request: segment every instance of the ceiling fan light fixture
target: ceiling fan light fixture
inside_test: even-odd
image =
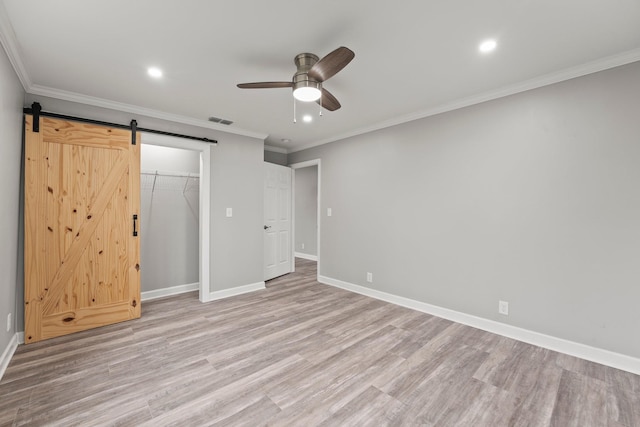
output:
[[[293,96],[298,100],[304,102],[312,102],[318,100],[321,96],[321,92],[319,88],[312,86],[302,86],[294,89]]]

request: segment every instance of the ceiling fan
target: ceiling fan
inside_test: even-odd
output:
[[[344,68],[355,56],[354,52],[345,47],[340,47],[320,59],[317,55],[310,53],[301,53],[295,56],[294,61],[297,67],[297,71],[293,76],[292,81],[284,82],[262,82],[237,84],[237,88],[248,89],[275,88],[293,88],[293,96],[298,100],[305,102],[316,102],[329,111],[334,111],[342,107],[337,99],[328,91],[322,87],[324,82]]]

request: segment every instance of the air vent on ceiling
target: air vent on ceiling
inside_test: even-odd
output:
[[[212,116],[208,118],[208,120],[215,123],[219,123],[225,125],[230,125],[234,122],[233,121],[216,117]]]

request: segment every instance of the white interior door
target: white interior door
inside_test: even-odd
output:
[[[291,194],[292,168],[264,162],[264,281],[292,272],[291,258],[292,254],[291,245],[292,234],[291,229],[291,215],[292,211]]]

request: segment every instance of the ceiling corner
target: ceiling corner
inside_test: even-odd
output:
[[[30,90],[32,83],[30,78],[23,63],[14,30],[7,13],[3,0],[0,0],[0,43],[3,47],[26,93]]]

